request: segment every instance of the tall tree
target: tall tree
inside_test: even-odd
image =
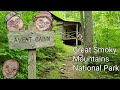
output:
[[[84,36],[83,35],[84,39],[84,48],[92,48],[93,46],[93,37],[92,24],[92,11],[85,11],[84,13],[85,19],[85,23]],[[90,53],[84,53],[85,57],[89,56],[92,54]]]

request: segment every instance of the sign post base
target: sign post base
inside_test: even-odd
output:
[[[36,49],[29,49],[28,52],[28,79],[36,79]]]

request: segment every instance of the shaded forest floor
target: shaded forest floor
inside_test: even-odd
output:
[[[59,61],[60,60],[54,60],[56,61],[48,62],[52,65],[50,67],[52,68],[46,68],[44,74],[40,77],[38,78],[49,79],[80,79],[79,71],[74,71],[73,69],[73,65],[76,63],[72,61],[73,55],[75,55],[73,51],[73,47],[72,46],[71,52],[66,54],[63,58],[63,59]]]
[[[60,78],[63,79],[80,79],[79,73],[77,71],[73,71],[72,66],[73,68],[74,61],[73,63],[72,59],[69,59],[65,61],[62,68],[60,69],[61,73]]]

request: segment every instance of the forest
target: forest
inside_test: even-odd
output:
[[[52,30],[54,33],[54,46],[50,47],[37,48],[36,51],[36,79],[120,79],[120,70],[112,70],[120,66],[120,43],[119,45],[120,39],[120,11],[91,11],[91,15],[92,17],[93,18],[89,19],[89,13],[88,15],[88,19],[86,19],[87,15],[88,14],[84,11],[50,11],[52,14],[61,19],[65,21],[65,23],[73,23],[73,22],[82,24],[79,26],[83,29],[81,34],[83,38],[83,42],[82,40],[81,43],[73,44],[75,42],[72,40],[67,42],[66,40],[61,39],[61,36],[59,32],[60,28],[57,24],[57,20],[54,19],[52,26]],[[0,11],[0,79],[4,78],[3,74],[2,69],[4,62],[10,59],[12,59],[16,60],[19,64],[19,69],[16,75],[11,79],[28,79],[28,50],[26,49],[22,50],[16,49],[9,49],[9,44],[7,35],[9,31],[8,31],[6,27],[5,16],[11,11]],[[24,28],[27,29],[30,22],[33,21],[33,17],[37,15],[39,11],[16,11],[24,23]],[[109,59],[108,61],[101,61],[97,58],[96,61],[89,62],[90,57],[88,57],[87,62],[81,62],[80,60],[84,59],[80,56],[86,56],[84,57],[90,56],[89,55],[93,57],[102,57]],[[90,51],[90,49],[87,54],[87,56],[85,53],[81,54],[83,48],[90,48],[85,45],[92,47],[91,50],[96,49],[94,50],[95,52]],[[97,66],[101,66],[99,72],[97,68],[98,67],[96,67],[96,71],[92,70],[88,70],[90,66]],[[70,26],[72,27],[66,25],[65,28],[70,28],[71,31],[74,27]],[[84,71],[82,66],[84,66],[88,69]],[[83,25],[89,24],[88,27],[87,27]],[[71,70],[73,66],[75,70]],[[90,19],[91,23],[86,21],[88,20],[89,21]],[[80,55],[79,60],[78,62],[78,56]],[[75,51],[75,48],[79,48],[77,49]],[[88,30],[91,29],[90,31]],[[67,43],[64,42],[66,41]],[[73,45],[70,44],[72,43]]]

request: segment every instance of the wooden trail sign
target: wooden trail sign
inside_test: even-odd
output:
[[[8,33],[9,48],[12,49],[33,49],[43,47],[49,47],[54,46],[54,32],[52,31],[42,31],[44,32],[40,31],[42,32],[37,31],[39,32],[33,31],[22,31],[16,32],[12,31]]]
[[[7,28],[9,31],[7,35],[8,36],[9,46],[10,49],[28,49],[28,79],[36,79],[36,48],[49,47],[55,46],[54,45],[54,33],[55,32],[51,31],[52,27],[52,16],[49,12],[45,11],[41,11],[35,18],[34,16],[34,21],[36,21],[29,24],[31,25],[28,25],[28,30],[25,30],[21,27],[23,27],[23,23],[21,19],[17,16],[14,15],[16,15],[15,13],[11,13],[5,16],[7,17],[5,19],[7,23]]]

